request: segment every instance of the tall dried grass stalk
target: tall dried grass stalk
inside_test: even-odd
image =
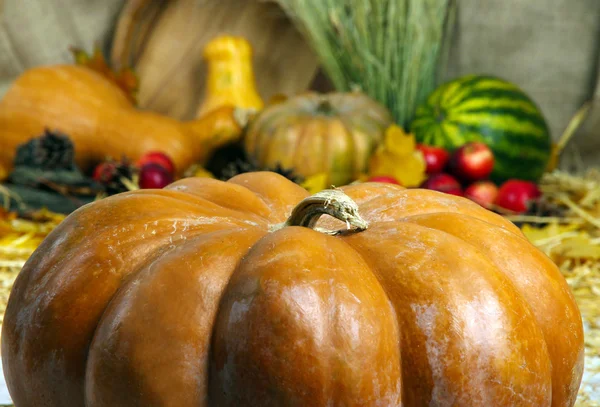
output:
[[[417,106],[433,91],[444,68],[451,29],[453,25],[456,7],[455,0],[277,0],[296,23],[318,56],[323,67],[336,89],[343,91],[359,89],[387,106],[393,114],[398,124],[406,126],[413,116]]]

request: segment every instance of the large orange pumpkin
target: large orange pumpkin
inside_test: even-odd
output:
[[[250,156],[263,168],[273,168],[277,166],[293,170],[298,176],[309,177],[324,173],[327,177],[326,183],[338,186],[347,184],[366,172],[370,157],[383,140],[385,131],[393,122],[390,113],[385,107],[361,92],[332,93],[324,94],[310,92],[298,95],[283,102],[267,106],[249,125],[244,140],[245,147]]]
[[[517,226],[465,199],[431,191],[368,183],[354,185],[308,197],[306,191],[275,173],[244,173],[226,182],[205,178],[183,179],[162,190],[135,190],[98,201],[73,212],[41,245],[18,276],[8,303],[2,334],[2,358],[9,390],[17,406],[220,406],[573,406],[583,370],[583,338],[581,316],[567,285],[556,266],[524,238]]]

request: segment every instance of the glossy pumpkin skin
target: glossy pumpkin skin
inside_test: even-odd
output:
[[[17,146],[41,134],[47,128],[67,134],[74,141],[76,162],[82,169],[87,170],[107,157],[119,159],[124,155],[135,161],[145,153],[151,151],[163,151],[172,158],[178,172],[183,173],[192,163],[204,161],[219,146],[239,139],[242,129],[235,116],[236,110],[232,107],[223,107],[198,120],[183,122],[156,113],[136,109],[121,89],[103,76],[88,68],[74,65],[58,65],[30,69],[24,72],[12,85],[0,102],[0,167],[12,168]]]
[[[245,137],[245,148],[262,168],[273,168],[279,165],[285,168],[292,169],[299,175],[305,177],[322,173],[328,174],[328,183],[338,186],[346,184],[358,178],[360,174],[366,171],[369,158],[383,139],[385,129],[392,124],[392,118],[386,108],[364,94],[358,93],[342,93],[320,94],[312,92],[292,97],[287,101],[266,107],[250,124]]]
[[[583,335],[580,314],[567,285],[556,266],[525,239],[512,223],[468,200],[437,192],[377,183],[358,184],[341,188],[355,201],[370,228],[359,233],[331,236],[306,227],[289,226],[273,231],[308,192],[274,173],[247,173],[224,182],[206,178],[181,179],[165,189],[128,192],[98,201],[73,212],[42,244],[19,274],[10,297],[2,331],[2,360],[9,390],[17,406],[388,406],[573,406],[583,370]],[[341,222],[323,216],[317,226],[337,230]]]

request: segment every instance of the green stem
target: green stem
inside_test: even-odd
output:
[[[317,114],[321,114],[327,116],[334,116],[336,113],[335,109],[329,100],[325,97],[323,97],[318,103],[316,110]]]
[[[362,232],[368,228],[368,223],[362,218],[358,212],[358,206],[350,197],[340,190],[332,189],[327,189],[319,192],[303,200],[293,209],[292,213],[286,222],[274,226],[272,231],[278,230],[284,227],[295,226],[307,227],[329,235],[338,235],[344,233]],[[317,228],[316,224],[322,215],[329,215],[345,223],[347,229],[335,230]]]

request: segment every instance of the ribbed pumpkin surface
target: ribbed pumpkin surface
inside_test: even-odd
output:
[[[272,168],[279,166],[288,169],[293,169],[296,174],[306,177],[323,173],[328,175],[327,183],[335,185],[343,185],[354,180],[366,169],[369,158],[383,138],[385,130],[392,122],[391,116],[386,108],[362,93],[336,93],[326,94],[308,93],[297,96],[286,101],[266,108],[249,127],[245,140],[246,151],[263,167]]]
[[[440,146],[452,150],[470,141],[482,141],[489,145],[494,153],[496,160],[492,178],[497,181],[515,178],[535,181],[540,178],[546,167],[550,156],[551,140],[548,127],[542,114],[534,102],[518,87],[504,80],[492,76],[469,75],[445,84],[438,88],[417,111],[411,126],[411,130],[419,141],[426,144]]]

